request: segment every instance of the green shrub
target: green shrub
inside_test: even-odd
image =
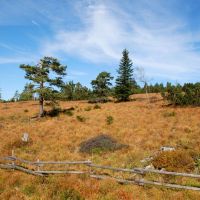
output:
[[[182,86],[179,84],[175,86],[170,84],[167,86],[166,90],[167,91],[162,93],[163,98],[167,100],[172,104],[174,105],[178,105],[182,106],[187,105],[200,106],[200,83],[194,83],[196,84],[191,83],[187,83]]]
[[[91,106],[89,106],[84,109],[86,111],[90,111],[92,109]]]
[[[63,112],[65,115],[72,116],[73,116],[74,113],[70,110],[66,110]]]
[[[101,109],[101,106],[97,104],[92,108],[97,109]]]
[[[81,122],[85,122],[86,120],[86,118],[82,116],[76,116],[77,120]]]
[[[107,125],[111,125],[113,123],[114,119],[112,116],[107,116],[106,121]]]

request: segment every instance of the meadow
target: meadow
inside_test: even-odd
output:
[[[0,103],[0,157],[10,155],[13,149],[16,155],[22,158],[30,160],[91,160],[96,164],[127,168],[140,167],[145,167],[141,160],[156,153],[163,146],[171,146],[186,152],[192,151],[198,153],[200,149],[200,143],[199,139],[200,131],[200,120],[199,122],[200,111],[200,107],[176,107],[168,106],[159,94],[150,94],[150,102],[147,100],[146,95],[132,95],[132,101],[129,102],[117,103],[110,102],[96,106],[85,101],[75,101],[59,102],[62,109],[74,108],[70,114],[63,113],[58,116],[52,117],[45,117],[41,119],[32,119],[38,112],[38,103],[33,101],[27,102]],[[122,185],[110,180],[94,180],[87,177],[74,175],[56,175],[43,178],[29,175],[14,171],[0,170],[0,199],[10,200],[25,199],[31,200],[66,199],[71,195],[71,199],[89,199],[110,200],[118,199],[123,200],[140,199],[144,200],[151,199],[200,199],[200,192],[168,189],[160,187],[129,185]],[[128,145],[130,147],[112,152],[99,152],[92,154],[84,154],[79,152],[80,143],[101,134],[106,134],[116,139],[120,143]],[[28,145],[22,145],[20,141],[24,132],[29,133],[31,140]],[[45,109],[51,109],[47,105]],[[198,179],[197,181],[192,184],[198,184]]]

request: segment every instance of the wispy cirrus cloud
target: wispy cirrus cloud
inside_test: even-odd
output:
[[[200,38],[198,30],[193,31],[189,29],[188,23],[174,7],[173,3],[166,3],[163,1],[153,1],[149,2],[144,0],[134,4],[130,0],[127,4],[129,7],[128,11],[124,6],[121,6],[113,1],[108,3],[105,1],[89,1],[86,3],[78,4],[77,9],[78,16],[80,17],[81,26],[76,30],[72,31],[62,28],[54,33],[56,34],[51,41],[46,41],[42,47],[44,53],[53,55],[63,52],[69,55],[77,56],[94,63],[116,63],[121,58],[121,52],[125,47],[129,50],[136,66],[143,66],[149,74],[162,78],[178,80],[186,78],[187,75],[191,76],[199,71],[200,67],[200,59],[199,52],[195,46],[200,40]]]

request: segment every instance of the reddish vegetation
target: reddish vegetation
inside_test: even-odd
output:
[[[200,108],[196,107],[175,108],[171,107],[167,107],[159,95],[151,94],[150,105],[144,95],[134,95],[134,101],[123,103],[110,103],[102,104],[100,109],[93,109],[93,105],[83,102],[61,102],[62,109],[74,107],[73,116],[63,113],[56,117],[47,117],[39,120],[33,119],[29,121],[30,117],[35,116],[38,111],[38,107],[37,102],[25,102],[0,104],[0,136],[1,140],[0,145],[0,156],[6,156],[11,154],[13,148],[17,156],[25,159],[34,160],[73,160],[91,159],[95,164],[109,165],[120,167],[143,167],[143,164],[139,161],[146,157],[153,155],[159,150],[161,146],[172,146],[181,151],[189,153],[191,149],[195,152],[199,152],[200,148],[199,134],[200,124],[199,120],[200,112]],[[81,176],[53,176],[43,179],[18,172],[0,170],[0,199],[43,199],[61,199],[62,195],[67,194],[66,189],[72,189],[84,198],[93,200],[96,199],[155,199],[185,199],[200,199],[200,193],[192,191],[179,191],[156,188],[157,187],[145,187],[130,185],[121,185],[109,180],[102,181],[94,180]],[[89,155],[79,153],[79,144],[85,141],[102,133],[106,133],[121,144],[125,144],[130,147],[111,152],[106,152]],[[28,132],[32,142],[26,146],[20,142],[21,137],[24,132]],[[108,116],[113,116],[113,123],[107,124],[106,120]],[[84,117],[83,121],[77,120],[77,116]],[[198,184],[198,180],[194,183],[189,182],[192,185]],[[190,157],[186,160],[190,163]],[[194,168],[189,167],[190,171]],[[91,105],[91,109],[87,108]]]

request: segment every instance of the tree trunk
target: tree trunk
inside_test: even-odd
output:
[[[43,97],[40,97],[40,102],[39,100],[40,106],[40,110],[39,117],[43,117],[44,115],[44,101]]]

